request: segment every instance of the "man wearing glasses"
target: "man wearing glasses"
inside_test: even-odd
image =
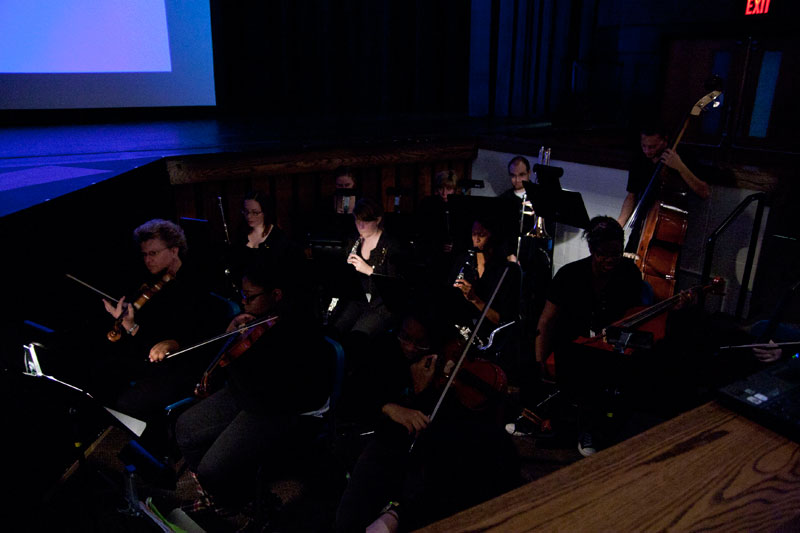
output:
[[[139,247],[146,274],[144,284],[114,305],[106,299],[102,300],[106,310],[116,321],[102,354],[98,356],[98,374],[95,378],[98,394],[122,412],[138,418],[158,420],[165,406],[190,394],[205,362],[204,357],[180,357],[160,365],[152,364],[160,362],[170,353],[199,341],[212,330],[213,313],[209,313],[210,298],[199,278],[183,261],[187,246],[183,230],[176,224],[167,220],[153,219],[136,228],[133,235]]]

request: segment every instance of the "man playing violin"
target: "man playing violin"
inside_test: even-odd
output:
[[[170,221],[153,219],[134,229],[134,239],[139,247],[147,274],[145,282],[132,298],[122,297],[115,306],[103,299],[104,308],[116,321],[106,344],[114,353],[114,357],[102,357],[96,378],[104,394],[112,394],[114,407],[127,414],[144,419],[160,417],[164,407],[191,392],[193,369],[197,363],[189,359],[158,365],[152,364],[162,361],[167,353],[192,343],[206,333],[210,318],[207,292],[200,278],[185,263],[183,257],[187,249],[186,238],[181,227]]]
[[[176,440],[189,468],[196,474],[201,485],[214,499],[216,504],[232,507],[247,503],[255,495],[257,466],[261,467],[264,476],[271,478],[306,444],[313,442],[319,430],[320,417],[330,390],[332,361],[324,359],[330,351],[320,332],[297,303],[286,275],[274,264],[251,264],[246,268],[242,283],[242,301],[244,312],[232,319],[227,331],[241,330],[224,349],[221,355],[227,364],[220,370],[226,379],[224,385],[181,415],[176,422]],[[275,317],[262,325],[248,327],[256,318]]]

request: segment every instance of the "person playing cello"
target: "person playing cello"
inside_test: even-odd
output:
[[[643,284],[640,271],[636,267],[632,260],[623,257],[623,232],[621,226],[612,217],[594,217],[583,235],[589,246],[590,256],[563,266],[552,280],[544,307],[538,323],[538,334],[535,341],[535,356],[542,376],[547,376],[545,362],[550,354],[563,348],[579,337],[592,337],[599,334],[605,326],[622,317],[627,310],[643,303]],[[590,443],[591,437],[585,436],[579,448],[585,455],[595,446]]]

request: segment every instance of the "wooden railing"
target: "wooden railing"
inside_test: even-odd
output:
[[[387,191],[399,189],[406,192],[400,199],[399,210],[407,213],[414,212],[423,198],[431,193],[432,180],[437,172],[450,169],[455,171],[459,178],[470,179],[472,162],[477,157],[477,144],[473,141],[413,142],[339,149],[252,154],[234,153],[174,157],[167,160],[167,169],[175,195],[177,217],[205,218],[221,232],[222,222],[217,198],[221,196],[229,228],[237,228],[242,222],[240,211],[244,195],[251,189],[261,190],[269,196],[278,224],[292,235],[302,226],[302,218],[332,207],[332,196],[335,188],[333,172],[337,167],[346,166],[353,168],[360,195],[382,201],[386,212],[394,211],[394,196],[387,195]]]

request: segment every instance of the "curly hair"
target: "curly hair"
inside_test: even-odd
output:
[[[146,222],[135,229],[133,235],[135,242],[139,244],[152,239],[157,238],[163,241],[168,248],[172,248],[177,247],[182,256],[188,248],[184,231],[180,226],[173,222],[161,219],[154,219]]]

